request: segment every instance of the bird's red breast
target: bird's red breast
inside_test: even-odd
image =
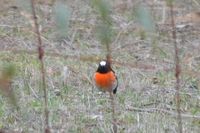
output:
[[[113,87],[114,87],[113,85],[115,84],[116,80],[115,74],[111,71],[106,73],[102,73],[96,72],[95,75],[95,82],[97,87],[105,91],[112,91]]]

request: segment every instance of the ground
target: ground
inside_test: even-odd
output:
[[[119,133],[173,133],[178,132],[177,124],[175,96],[174,51],[174,46],[171,33],[171,26],[165,23],[169,22],[170,15],[169,9],[164,0],[133,1],[129,0],[123,1],[118,0],[110,2],[112,10],[111,15],[113,22],[114,35],[111,45],[111,53],[113,61],[113,69],[115,70],[119,80],[119,87],[115,98],[116,106],[116,113],[118,129]],[[95,86],[93,82],[93,75],[97,68],[98,61],[105,58],[106,52],[105,46],[101,44],[96,35],[96,25],[100,22],[98,13],[88,0],[74,0],[76,1],[64,0],[71,13],[68,30],[64,38],[58,37],[54,13],[55,1],[45,2],[37,0],[37,16],[39,21],[45,52],[44,61],[46,73],[46,81],[48,92],[48,101],[49,107],[50,125],[52,132],[93,133],[107,133],[112,132],[112,115],[109,94],[100,92]],[[0,71],[7,63],[12,63],[16,68],[16,75],[13,79],[11,88],[14,90],[18,104],[20,109],[16,110],[8,101],[6,97],[2,95],[0,97],[0,129],[12,130],[22,132],[43,132],[44,128],[44,95],[41,86],[41,79],[40,64],[37,53],[37,39],[33,29],[30,9],[26,6],[27,2],[20,0],[16,1],[8,0],[0,1]],[[177,39],[181,68],[180,92],[181,98],[181,110],[182,116],[183,132],[198,133],[200,130],[200,75],[200,57],[199,53],[200,47],[200,40],[199,36],[200,30],[197,23],[193,23],[183,28],[177,28]],[[174,14],[177,19],[177,24],[185,14],[198,11],[200,4],[200,0],[192,1],[176,2]],[[149,11],[155,24],[153,31],[147,31],[137,20],[135,13],[138,5],[140,5]]]

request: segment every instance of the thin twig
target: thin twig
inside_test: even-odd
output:
[[[110,97],[112,109],[112,119],[113,129],[113,133],[117,133],[117,121],[115,115],[116,117],[115,110],[115,101],[113,92],[111,91],[112,92],[108,92],[110,93]],[[111,65],[112,63],[111,53],[110,48],[110,44],[108,43],[106,43],[107,57],[106,57],[109,64]]]
[[[45,118],[45,133],[50,133],[49,120],[48,102],[48,98],[46,86],[45,71],[43,58],[44,56],[44,50],[42,46],[42,41],[39,29],[39,26],[37,20],[35,9],[35,1],[33,0],[31,0],[32,13],[34,22],[35,30],[36,35],[37,33],[38,45],[38,54],[41,67],[41,74],[42,82],[42,86],[44,93],[44,100],[45,108],[44,106]]]
[[[173,12],[173,4],[172,2],[169,4],[170,8],[171,23],[172,29],[172,34],[174,46],[175,52],[175,70],[176,86],[175,84],[176,92],[175,94],[176,98],[176,103],[177,115],[178,125],[179,133],[182,133],[182,119],[181,115],[180,102],[180,96],[179,92],[180,88],[180,75],[181,71],[180,64],[179,55],[179,51],[177,45],[176,39],[177,39],[176,35],[176,31],[174,19]]]
[[[108,92],[110,93],[110,97],[112,109],[112,118],[113,128],[113,132],[116,133],[117,133],[117,121],[115,115],[116,117],[115,110],[115,101],[113,92],[111,91],[112,92]]]

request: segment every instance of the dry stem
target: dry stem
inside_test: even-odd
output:
[[[175,84],[176,92],[175,96],[176,98],[176,103],[177,115],[178,125],[179,133],[182,133],[182,120],[180,106],[180,96],[179,92],[180,88],[180,73],[181,71],[179,57],[178,53],[179,51],[177,46],[176,37],[177,39],[176,35],[176,31],[174,19],[173,12],[173,5],[171,1],[170,6],[170,12],[171,18],[172,34],[173,40],[175,52],[175,70],[176,86]]]
[[[37,36],[38,42],[38,54],[41,67],[41,74],[42,82],[42,86],[44,93],[44,100],[45,108],[44,106],[45,118],[45,133],[50,133],[49,120],[48,102],[48,99],[46,86],[45,71],[44,63],[43,59],[44,55],[44,51],[42,45],[42,41],[39,29],[39,26],[37,20],[35,9],[35,1],[33,0],[31,0],[32,13],[34,22],[35,30]]]
[[[113,92],[111,90],[110,95],[110,97],[112,109],[112,118],[113,128],[113,132],[116,133],[117,133],[117,121],[115,115],[116,117],[115,110],[115,101]]]

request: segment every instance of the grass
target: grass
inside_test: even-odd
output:
[[[173,114],[175,112],[175,101],[174,96],[175,92],[174,85],[175,82],[173,68],[173,48],[167,29],[152,39],[149,34],[142,30],[137,30],[137,24],[126,8],[126,14],[123,18],[123,12],[113,12],[113,17],[118,17],[118,19],[114,19],[114,27],[117,33],[122,32],[116,42],[112,44],[111,48],[114,61],[113,67],[117,74],[119,79],[119,89],[116,99],[116,110],[119,132],[124,133],[134,132],[139,133],[158,133],[177,132],[177,125],[176,118]],[[90,61],[84,61],[77,58],[69,58],[57,57],[46,55],[44,60],[47,74],[47,86],[49,99],[50,125],[52,132],[99,133],[111,132],[112,125],[111,122],[112,119],[111,108],[108,94],[100,93],[93,83],[93,74],[96,70],[98,62]],[[18,73],[12,82],[12,87],[16,94],[20,110],[15,110],[4,95],[0,95],[0,129],[7,129],[26,132],[43,132],[44,128],[43,95],[43,91],[41,90],[39,64],[36,53],[31,54],[23,53],[6,52],[5,49],[1,49],[0,56],[0,71],[6,63],[11,63],[15,65]],[[58,52],[64,55],[82,55],[103,58],[106,52],[102,53],[102,47],[94,36],[96,17],[91,8],[87,4],[86,8],[78,6],[74,2],[75,9],[70,25],[68,36],[64,39],[68,42],[73,41],[72,46],[76,49],[72,49],[70,45],[59,40],[54,36],[56,32],[51,29],[54,25],[51,21],[44,21],[43,24],[48,29],[41,34],[47,38],[44,41],[46,51]],[[199,101],[199,75],[194,75],[195,72],[199,73],[198,51],[195,48],[192,40],[195,38],[199,39],[198,35],[192,34],[190,30],[185,38],[189,43],[179,44],[182,49],[181,54],[181,62],[183,67],[181,81],[181,105],[182,113],[196,116],[200,116]],[[9,49],[15,48],[25,50],[29,49],[36,50],[35,40],[33,38],[33,34],[27,30],[14,30],[9,27],[0,27],[0,42],[4,48]],[[199,118],[193,118],[183,117],[183,122],[184,132],[198,133],[200,129],[200,122]],[[15,18],[16,22],[12,22],[10,18],[13,14],[20,16],[18,10],[11,13],[5,10],[3,18],[10,21],[0,21],[1,23],[13,26],[22,25],[23,16]],[[143,69],[139,67],[133,67],[129,64],[137,64],[154,65],[156,69]],[[78,8],[84,9],[84,15],[75,15],[75,11],[79,12]],[[63,77],[63,67],[67,67],[67,79]],[[187,61],[186,54],[193,51],[191,59]],[[30,29],[29,25],[24,25],[23,29]],[[131,26],[123,26],[128,23],[133,21]],[[72,41],[72,34],[77,32]],[[153,83],[154,77],[159,82]],[[124,24],[121,27],[116,24]],[[85,21],[83,16],[88,17]],[[179,33],[179,37],[183,34]],[[165,113],[168,111],[173,113]],[[79,21],[79,18],[84,20]],[[11,44],[14,44],[13,48]]]
[[[83,74],[88,75],[90,80],[92,80],[92,75],[95,70],[95,64],[93,63],[81,62],[81,65],[73,60],[69,60],[46,58],[45,62],[47,65],[47,77],[49,101],[50,120],[53,130],[62,132],[62,130],[72,132],[85,132],[89,131],[94,132],[109,132],[111,127],[110,123],[111,115],[110,105],[106,94],[98,94],[98,90],[86,80],[83,79]],[[173,85],[173,81],[170,84],[169,80],[173,80],[173,74],[168,73],[158,74],[157,77],[160,81],[158,85],[155,85],[152,89],[150,81],[151,79],[148,75],[142,76],[136,76],[141,72],[127,73],[131,69],[123,68],[118,68],[118,72],[120,83],[122,80],[120,74],[125,73],[127,78],[124,78],[126,85],[126,90],[123,91],[119,89],[119,93],[117,95],[117,118],[119,121],[119,127],[121,132],[127,132],[132,129],[132,128],[138,132],[146,132],[150,130],[153,132],[164,132],[165,128],[171,128],[168,130],[175,130],[175,118],[167,116],[163,114],[139,112],[131,111],[131,107],[142,108],[149,108],[143,105],[153,103],[156,101],[161,101],[156,105],[150,105],[150,108],[163,108],[168,105],[171,109],[175,107],[169,105],[169,101],[173,101],[173,92],[171,88],[167,93],[161,91],[165,91]],[[0,125],[4,128],[18,129],[17,126],[24,130],[41,132],[43,119],[42,117],[43,103],[40,99],[43,97],[42,92],[38,83],[39,81],[39,67],[37,59],[34,56],[21,54],[16,56],[6,52],[1,54],[1,59],[12,58],[12,62],[16,65],[18,75],[14,81],[13,86],[14,89],[17,94],[19,100],[20,112],[15,111],[13,112],[8,108],[9,104],[5,102],[1,102],[1,117],[3,121]],[[199,111],[197,105],[192,103],[198,102],[196,98],[192,94],[190,97],[182,96],[183,104],[182,102],[182,107],[189,106],[186,112],[190,112],[197,115]],[[66,86],[63,85],[62,68],[65,66],[70,66],[74,68],[70,73]],[[132,74],[137,77],[135,81],[129,82]],[[134,86],[135,82],[140,82],[144,85]],[[198,122],[194,122],[194,129],[198,127]],[[184,124],[190,123],[187,119]],[[1,101],[5,101],[3,96]],[[149,121],[154,121],[154,123],[149,123]],[[158,96],[162,94],[162,97]],[[17,120],[18,116],[20,120]],[[3,65],[2,60],[1,63]]]

